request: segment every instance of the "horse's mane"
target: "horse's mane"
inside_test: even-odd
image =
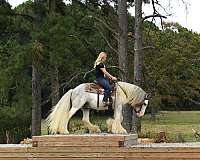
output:
[[[128,103],[132,105],[132,106],[136,106],[135,105],[140,103],[144,100],[146,93],[144,90],[137,86],[136,85],[124,82],[116,82],[119,84],[116,84],[117,88],[117,93],[118,99],[119,97],[124,104]]]

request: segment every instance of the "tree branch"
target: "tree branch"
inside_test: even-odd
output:
[[[137,49],[134,49],[134,51],[135,51],[147,49],[155,49],[155,47],[153,46],[147,46],[140,49],[135,50]]]
[[[24,17],[24,18],[29,20],[32,21],[34,20],[34,17],[30,15],[26,14],[18,13],[10,13],[8,14],[4,14],[7,16],[17,16]]]
[[[82,74],[84,74],[84,72],[82,71],[78,72],[77,74],[77,72],[72,74],[70,77],[71,77],[69,80],[61,84],[60,83],[59,90],[62,88],[62,92],[64,96],[64,91],[65,89],[68,85],[69,84],[75,79]],[[42,106],[51,101],[51,97],[56,94],[59,94],[59,92],[55,92],[53,93],[52,93],[48,96],[46,100],[43,100],[41,106],[42,104]]]
[[[125,73],[122,69],[117,66],[109,66],[105,68],[111,69],[109,68],[115,68],[119,70],[121,72],[123,73],[121,74],[125,74]],[[86,72],[85,73],[83,77],[85,79],[88,74],[96,70],[95,69],[95,68],[91,70]]]
[[[107,39],[106,36],[105,37],[101,30],[97,27],[96,27],[100,33],[103,38],[106,42],[110,48],[111,49],[117,54],[118,54],[117,50],[113,48],[115,47],[112,47],[112,46]]]
[[[188,98],[189,101],[197,105],[200,105],[200,102],[192,99],[190,98]]]
[[[124,74],[125,76],[125,74],[124,70],[123,70],[117,66],[110,66],[106,67],[109,69],[110,68],[115,68],[122,72],[122,74]]]
[[[91,44],[93,43],[90,43],[87,39],[83,38],[80,38],[80,35],[78,35],[72,34],[68,36],[73,37],[80,41],[85,43],[85,45],[84,46],[89,50],[88,46],[90,46],[92,50],[95,50],[93,51],[97,52],[97,49]]]
[[[192,130],[194,134],[195,138],[200,138],[200,133],[193,129]]]
[[[167,17],[162,15],[158,13],[157,14],[149,15],[144,17],[143,20],[143,21],[150,18],[156,18],[154,17],[165,18],[166,20]]]
[[[112,26],[110,26],[101,19],[102,18],[97,17],[97,15],[99,15],[103,17],[106,15],[102,14],[99,14],[102,12],[97,12],[97,10],[88,6],[89,5],[86,5],[80,1],[76,0],[74,1],[76,2],[89,11],[91,11],[89,12],[93,15],[90,15],[90,18],[94,18],[94,19],[102,24],[109,30],[114,34],[118,36],[117,32],[113,29],[110,27]],[[102,7],[100,4],[99,7]]]
[[[87,75],[88,74],[96,70],[95,69],[94,67],[93,69],[84,73],[83,79],[85,79]]]
[[[92,16],[93,18],[102,24],[109,30],[114,34],[117,36],[119,35],[114,31],[116,30],[113,29],[101,19],[96,17]]]

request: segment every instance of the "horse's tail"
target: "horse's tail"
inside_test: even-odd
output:
[[[51,109],[51,113],[49,115],[46,119],[48,128],[50,133],[52,134],[56,134],[57,132],[62,133],[66,132],[65,131],[65,127],[68,114],[69,111],[71,106],[71,95],[73,90],[72,89],[65,93],[64,95],[55,106]]]

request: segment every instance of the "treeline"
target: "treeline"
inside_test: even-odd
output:
[[[106,51],[109,56],[108,65],[114,65],[118,66],[117,37],[118,28],[117,11],[116,6],[104,5],[100,7],[94,3],[83,4],[78,1],[71,1],[74,3],[67,5],[60,0],[56,2],[54,11],[49,3],[44,1],[39,9],[42,15],[42,21],[39,31],[34,30],[32,20],[34,17],[34,10],[38,9],[32,1],[28,1],[12,9],[8,2],[1,0],[0,3],[0,102],[0,132],[2,137],[9,137],[10,132],[14,132],[19,133],[21,129],[27,136],[31,133],[27,128],[31,122],[32,94],[32,66],[33,60],[41,75],[40,79],[42,91],[42,112],[43,118],[47,115],[49,110],[68,89],[84,82],[93,81],[95,77],[93,73],[88,74],[86,78],[83,78],[84,73],[92,69],[94,61],[100,51]],[[154,93],[148,111],[163,110],[199,110],[200,100],[199,92],[200,90],[200,69],[200,35],[188,30],[176,23],[163,23],[162,29],[158,27],[153,23],[149,21],[145,21],[143,35],[144,55],[143,77],[144,81],[144,90]],[[129,81],[133,83],[134,61],[134,17],[129,14],[128,41]],[[116,69],[110,69],[115,76],[119,77],[119,71]],[[6,124],[12,121],[21,125],[14,124],[19,128]],[[6,138],[0,138],[0,143],[5,141]]]

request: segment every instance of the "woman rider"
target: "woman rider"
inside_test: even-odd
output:
[[[101,52],[96,60],[94,64],[94,68],[96,69],[96,77],[97,83],[101,85],[104,89],[105,90],[104,92],[103,103],[107,105],[111,105],[109,104],[112,103],[111,92],[111,87],[109,83],[108,79],[106,79],[106,77],[114,81],[118,79],[117,78],[113,76],[109,73],[108,73],[104,64],[104,62],[105,62],[107,58],[107,54],[105,52]]]

